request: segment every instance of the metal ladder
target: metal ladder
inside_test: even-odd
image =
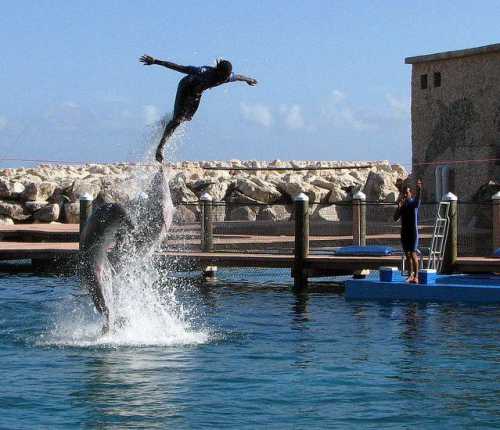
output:
[[[434,269],[439,273],[441,270],[449,227],[449,218],[450,202],[442,202],[439,203],[434,226],[434,230],[428,256],[427,269]]]
[[[449,226],[449,216],[450,202],[441,201],[439,204],[435,221],[433,234],[430,247],[420,248],[416,251],[420,254],[419,263],[419,267],[420,269],[424,268],[424,260],[423,255],[428,257],[426,269],[435,269],[438,274],[441,270]],[[402,271],[405,272],[405,256],[402,254]],[[423,254],[422,250],[426,250]]]

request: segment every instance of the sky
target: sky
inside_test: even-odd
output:
[[[205,92],[199,109],[192,121],[185,124],[167,155],[172,160],[227,160],[231,159],[284,160],[387,160],[407,164],[411,161],[410,65],[404,64],[404,57],[499,43],[500,1],[415,1],[257,0],[252,1],[86,0],[19,0],[2,2],[0,37],[2,44],[0,66],[0,167],[29,165],[28,160],[50,160],[68,162],[113,162],[141,160],[145,152],[157,144],[158,120],[172,111],[178,82],[183,74],[157,66],[142,66],[137,59],[144,54],[186,65],[213,65],[217,58],[230,59],[235,72],[256,78],[259,84],[253,87],[241,82],[230,83]]]

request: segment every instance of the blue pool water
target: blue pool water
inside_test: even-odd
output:
[[[293,294],[286,271],[222,271],[216,284],[207,285],[190,273],[163,282],[162,293],[173,304],[159,320],[138,319],[140,325],[104,338],[99,333],[99,322],[86,295],[81,292],[77,278],[24,275],[0,275],[0,429],[41,428],[178,428],[263,428],[272,429],[357,428],[492,428],[500,426],[500,306],[448,304],[403,304],[346,302],[340,292],[317,285],[307,294]]]

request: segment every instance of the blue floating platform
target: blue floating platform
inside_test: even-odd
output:
[[[379,280],[379,274],[375,273],[366,279],[353,279],[345,281],[345,299],[350,300],[400,301],[437,302],[463,302],[488,304],[493,303],[500,303],[500,276],[490,275],[437,275],[434,283],[426,284],[412,284],[406,283],[404,278],[398,272],[393,278],[392,282],[384,282]]]

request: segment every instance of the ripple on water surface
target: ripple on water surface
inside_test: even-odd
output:
[[[218,285],[202,285],[193,279],[166,281],[159,290],[162,313],[150,303],[142,302],[142,312],[128,313],[111,334],[102,336],[100,322],[86,294],[81,291],[77,279],[28,276],[0,277],[0,349],[2,389],[0,393],[0,428],[74,428],[89,427],[130,428],[389,428],[460,428],[495,427],[498,423],[500,336],[498,330],[500,308],[491,306],[349,303],[338,293],[312,290],[309,294],[293,294],[288,288],[288,277],[279,272],[243,283],[234,281],[249,273],[221,271]]]

